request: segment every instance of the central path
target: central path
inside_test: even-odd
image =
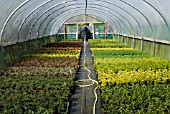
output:
[[[70,114],[102,114],[101,107],[101,97],[99,89],[96,81],[97,79],[95,71],[93,64],[93,60],[88,42],[85,42],[84,40],[84,44],[81,52],[80,61],[80,66],[78,72],[78,78],[76,83],[77,85],[75,92],[72,97],[71,102],[70,110]]]

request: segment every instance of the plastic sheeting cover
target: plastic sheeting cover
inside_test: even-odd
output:
[[[100,17],[107,21],[112,28],[114,32],[133,35],[146,37],[150,37],[156,39],[165,40],[170,41],[170,17],[169,10],[170,1],[164,0],[104,0],[87,0],[87,10],[86,7],[86,0],[0,0],[0,29],[1,33],[0,35],[1,41],[1,45],[11,44],[13,43],[25,41],[31,39],[46,36],[44,35],[56,34],[65,21],[69,19],[74,16],[83,15],[85,14],[85,10],[87,15],[92,15]]]

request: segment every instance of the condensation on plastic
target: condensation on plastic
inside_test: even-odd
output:
[[[86,2],[81,0],[0,0],[0,29],[1,33],[0,37],[1,45],[10,44],[25,41],[30,39],[42,37],[48,35],[57,34],[65,22],[72,17],[77,16],[77,18],[85,14],[85,8]],[[108,25],[112,28],[112,32],[127,34],[138,36],[149,37],[156,39],[165,40],[170,41],[170,17],[169,10],[170,1],[164,0],[88,0],[87,5],[87,15],[96,16],[101,18],[108,23]],[[79,20],[74,20],[72,21],[76,22]]]

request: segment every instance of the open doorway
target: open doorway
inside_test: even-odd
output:
[[[78,37],[78,38],[83,40],[83,42],[85,37],[87,42],[88,40],[89,39],[93,39],[93,36],[90,30],[89,31],[89,27],[82,27],[84,28],[81,27]]]

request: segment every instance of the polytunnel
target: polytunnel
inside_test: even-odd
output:
[[[43,91],[50,91],[55,89],[60,90],[60,86],[48,87],[44,84],[51,83],[53,77],[55,82],[61,81],[63,89],[67,85],[69,89],[68,99],[65,104],[61,105],[56,102],[58,99],[62,101],[58,96],[52,100],[48,97],[58,93],[53,92],[46,97],[49,102],[40,99],[38,102],[29,100],[23,97],[21,98],[15,97],[10,101],[0,100],[0,113],[22,113],[26,112],[33,113],[66,113],[89,113],[115,113],[170,113],[169,93],[170,67],[170,17],[169,10],[170,1],[164,0],[77,0],[0,0],[0,56],[1,68],[0,75],[5,76],[25,76],[36,75],[43,79],[37,81],[38,86],[33,85],[23,86],[34,93],[34,90],[37,92]],[[151,95],[156,96],[148,100],[153,100],[147,104],[139,104],[145,100],[142,92],[147,92],[141,84],[147,86]],[[134,99],[122,101],[116,98],[119,94],[123,94],[125,98],[130,99],[129,96],[138,94],[141,99],[135,98]],[[69,79],[63,82],[54,76],[59,75],[71,76],[73,80]],[[6,99],[11,95],[3,95],[6,85],[0,87],[3,92],[0,93],[1,99]],[[152,89],[155,88],[161,93],[164,92],[163,97],[150,91],[156,92]],[[111,91],[115,101],[111,102],[113,100],[106,93]],[[110,90],[104,86],[114,87],[119,89]],[[16,91],[17,83],[16,83],[10,92]],[[3,78],[2,81],[8,84],[9,79]],[[133,94],[127,90],[128,86],[134,92]],[[146,76],[145,78],[141,75],[138,79],[138,72]],[[19,105],[22,101],[24,104],[27,100],[31,103]],[[36,107],[32,108],[32,101],[40,104],[33,104]],[[34,96],[27,96],[37,100],[39,98]],[[155,100],[163,106],[156,106]],[[49,81],[44,77],[49,73]],[[110,70],[106,69],[108,63],[111,67]],[[144,67],[141,63],[145,65],[148,61],[148,66]],[[126,93],[121,93],[120,87]],[[140,91],[141,87],[141,95],[135,91]],[[135,89],[131,86],[135,86],[140,86]],[[127,61],[126,63],[120,62],[121,60]],[[17,101],[16,107],[12,105]],[[8,106],[3,103],[10,102]],[[133,62],[141,65],[133,65]],[[19,72],[27,72],[25,75]],[[129,74],[123,78],[120,76]],[[47,104],[41,105],[41,101]],[[29,80],[24,78],[26,83]],[[65,90],[61,96],[65,95]],[[138,60],[134,61],[135,56]],[[44,95],[39,94],[41,98]],[[151,104],[156,107],[155,110]],[[120,68],[123,63],[124,67]],[[150,74],[148,77],[147,70]],[[94,86],[89,90],[90,86]],[[165,91],[161,91],[163,87]],[[74,99],[82,99],[76,101]],[[14,78],[14,83],[17,82]],[[67,83],[71,80],[73,82]],[[32,90],[29,88],[35,88]],[[95,95],[92,95],[93,91]],[[48,105],[54,103],[54,105]],[[63,52],[59,51],[66,50]],[[131,75],[136,73],[136,75]],[[127,83],[127,88],[125,87]]]

